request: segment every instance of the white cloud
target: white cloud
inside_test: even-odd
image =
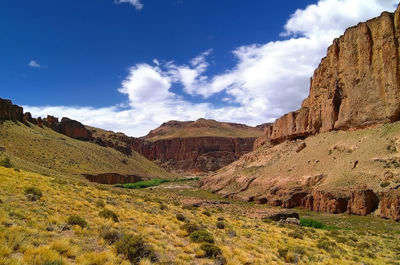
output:
[[[34,60],[31,60],[28,64],[28,66],[35,68],[42,68],[42,66]]]
[[[138,64],[130,68],[128,75],[121,85],[120,92],[128,96],[129,105],[126,109],[116,106],[98,109],[83,107],[24,107],[36,115],[51,114],[57,116],[67,116],[89,125],[116,131],[121,131],[134,136],[141,136],[168,120],[192,120],[202,117],[226,121],[239,122],[254,125],[270,121],[290,111],[296,110],[308,93],[310,77],[334,38],[339,36],[348,27],[378,15],[385,10],[393,11],[398,0],[321,0],[316,4],[297,11],[287,20],[283,34],[286,39],[259,45],[246,45],[232,51],[237,61],[236,66],[219,75],[211,76],[206,75],[209,65],[207,58],[213,50],[208,50],[184,65],[179,65],[174,62],[162,63],[155,59],[152,66],[148,64]],[[185,97],[202,96],[206,103],[194,103],[173,91],[173,86],[178,83],[182,84]],[[221,100],[222,107],[216,107],[207,99],[221,92],[225,93]]]
[[[122,3],[128,3],[134,6],[137,10],[141,10],[143,7],[143,5],[140,0],[115,0],[115,3],[119,4]]]

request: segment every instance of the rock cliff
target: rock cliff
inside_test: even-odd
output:
[[[396,121],[400,119],[400,74],[399,70],[400,64],[399,51],[400,29],[400,9],[394,13],[384,12],[381,16],[359,24],[346,30],[344,35],[334,40],[332,45],[328,48],[327,55],[321,62],[310,81],[310,95],[304,100],[300,109],[294,112],[289,113],[278,119],[265,132],[265,137],[275,144],[290,139],[300,139],[315,134],[335,130],[343,130],[363,128],[373,125]]]
[[[113,148],[130,156],[133,150],[141,154],[148,159],[154,161],[169,171],[194,173],[214,171],[233,162],[246,153],[252,151],[254,142],[256,138],[241,138],[206,136],[163,139],[152,141],[127,136],[121,133],[117,133],[109,132],[94,128],[89,128],[92,133],[92,141],[100,145]],[[154,137],[154,131],[151,135]]]
[[[373,212],[382,217],[400,221],[400,185],[394,184],[400,181],[399,161],[398,156],[400,149],[400,110],[400,59],[399,55],[400,21],[400,5],[394,13],[384,12],[378,17],[345,30],[344,35],[334,40],[310,81],[310,94],[303,102],[300,109],[280,117],[272,124],[265,126],[264,135],[255,141],[255,150],[214,174],[207,176],[200,181],[200,186],[228,197],[290,208],[299,206],[316,211],[365,215]]]
[[[18,121],[22,121],[23,113],[23,108],[16,105],[13,105],[11,100],[4,99],[0,98],[0,121],[9,120]]]

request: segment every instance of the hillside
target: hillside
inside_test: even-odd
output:
[[[316,211],[336,213],[346,212],[361,215],[365,215],[375,211],[380,216],[400,221],[400,186],[399,169],[400,109],[399,49],[400,31],[400,5],[395,13],[384,12],[378,17],[350,28],[328,48],[327,55],[315,71],[311,83],[310,94],[298,111],[289,113],[279,118],[265,130],[264,135],[257,140],[255,146],[259,148],[244,156],[237,162],[201,180],[201,186],[226,196],[290,208],[300,206]]]
[[[117,173],[142,176],[146,178],[161,177],[167,177],[170,175],[150,161],[133,151],[132,156],[127,156],[111,148],[105,148],[92,143],[73,139],[56,132],[49,128],[45,127],[42,128],[34,125],[27,126],[21,123],[6,121],[0,126],[0,142],[1,150],[0,155],[3,157],[9,157],[13,166],[17,168],[49,175],[62,175],[79,176],[83,174]]]
[[[195,121],[188,121],[184,122],[180,121],[171,121],[164,123],[158,128],[151,131],[145,136],[142,138],[151,141],[155,141],[163,139],[196,137],[218,137],[241,138],[252,138],[261,136],[263,132],[263,127],[253,127],[242,124],[220,122],[213,120],[199,119]]]

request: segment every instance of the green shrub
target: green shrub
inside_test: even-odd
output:
[[[11,168],[12,166],[9,158],[7,157],[5,158],[4,159],[0,161],[0,166],[6,167],[7,168]]]
[[[183,225],[180,228],[180,229],[185,230],[190,234],[201,229],[200,228],[197,224],[189,223],[187,223]]]
[[[150,179],[152,180],[145,181],[141,181],[133,183],[121,184],[118,185],[118,187],[121,187],[129,189],[140,189],[155,186],[157,186],[163,183],[170,182],[169,180],[165,179]]]
[[[312,219],[300,218],[300,222],[301,226],[310,227],[320,229],[322,229],[326,226],[323,223]]]
[[[68,218],[67,223],[67,224],[72,225],[77,225],[81,227],[82,228],[84,228],[88,226],[88,224],[85,219],[77,215],[72,215]]]
[[[30,188],[26,188],[24,192],[26,196],[26,198],[30,201],[35,201],[39,200],[42,196],[43,195],[40,189],[39,189],[35,187],[28,187]]]
[[[139,264],[140,260],[146,258],[154,262],[158,260],[156,253],[150,245],[146,245],[144,241],[141,236],[137,235],[136,236],[129,234],[125,234],[115,245],[118,254],[123,255],[127,259],[134,264]]]
[[[388,182],[384,182],[380,184],[380,187],[384,188],[389,186],[391,184]]]
[[[222,221],[217,221],[216,223],[216,227],[219,229],[224,229],[225,227],[225,223]]]
[[[176,215],[176,219],[180,221],[185,221],[186,219],[186,217],[181,213],[177,213]]]
[[[115,222],[119,222],[119,220],[118,215],[114,212],[110,210],[106,209],[103,210],[99,212],[99,216],[107,219],[111,219]]]
[[[221,249],[215,245],[211,243],[203,243],[199,248],[205,252],[205,256],[209,258],[215,258],[221,255],[222,253]]]
[[[213,236],[208,232],[204,230],[198,230],[200,231],[195,231],[190,234],[190,240],[195,243],[203,243],[201,242],[213,243],[215,242]]]

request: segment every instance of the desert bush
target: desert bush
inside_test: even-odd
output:
[[[216,223],[216,227],[219,229],[224,229],[225,227],[225,223],[222,221],[217,221]]]
[[[5,158],[4,159],[0,161],[0,166],[6,167],[7,168],[11,168],[12,166],[9,158],[7,157]]]
[[[215,258],[221,255],[222,255],[222,253],[221,249],[217,246],[211,243],[203,243],[199,248],[205,252],[205,256],[209,258]]]
[[[180,221],[185,221],[186,219],[186,217],[181,213],[177,213],[176,215],[176,219]]]
[[[119,220],[118,215],[114,212],[110,210],[106,209],[103,210],[99,212],[99,216],[102,217],[106,219],[111,219],[115,222],[119,222]]]
[[[211,213],[210,212],[205,210],[205,211],[202,212],[202,214],[207,216],[210,217],[211,215]]]
[[[82,228],[84,228],[88,226],[88,224],[85,219],[77,215],[72,215],[68,218],[67,223],[67,224],[72,225],[77,225],[81,227]]]
[[[114,229],[110,229],[107,227],[103,227],[100,233],[101,238],[103,238],[106,243],[110,245],[114,244],[116,242],[121,239],[122,235],[122,233]]]
[[[96,201],[96,207],[103,208],[105,207],[105,204],[103,200],[101,199],[100,199]]]
[[[26,198],[30,201],[35,201],[39,200],[42,196],[44,194],[42,194],[41,190],[35,187],[28,187],[30,188],[26,188],[25,191]]]
[[[167,210],[168,208],[168,206],[164,204],[160,204],[160,210]]]
[[[214,239],[212,235],[208,232],[204,230],[197,230],[199,231],[195,231],[190,234],[190,240],[195,243],[200,243],[205,242],[210,243],[214,243]]]
[[[179,228],[188,232],[188,234],[190,234],[201,229],[200,228],[197,224],[189,223],[187,223],[183,225]]]
[[[120,240],[116,242],[115,246],[118,254],[122,255],[134,264],[138,264],[142,259],[147,258],[153,262],[157,261],[157,255],[153,249],[150,245],[146,245],[144,241],[141,236],[137,235],[136,236],[129,234],[125,234]]]

